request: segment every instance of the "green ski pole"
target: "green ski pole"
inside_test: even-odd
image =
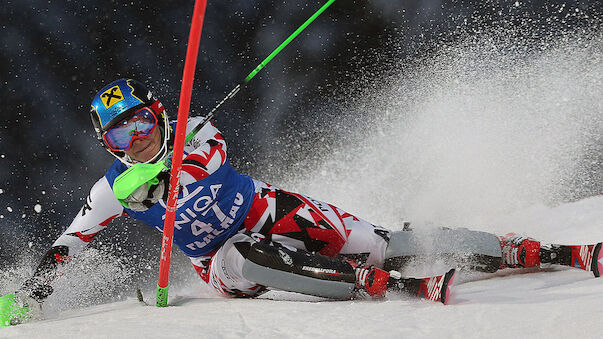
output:
[[[269,55],[251,72],[247,76],[242,83],[236,85],[206,116],[187,136],[186,141],[190,141],[208,121],[212,119],[218,108],[222,106],[225,102],[233,97],[238,93],[242,86],[244,86],[258,73],[282,50],[322,13],[336,0],[329,0],[284,41]]]

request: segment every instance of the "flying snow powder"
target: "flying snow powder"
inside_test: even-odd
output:
[[[42,208],[40,204],[36,204],[34,207],[34,211],[37,213],[40,213],[42,209]]]

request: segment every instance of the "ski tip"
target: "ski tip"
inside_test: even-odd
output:
[[[444,277],[444,281],[442,285],[441,297],[440,300],[444,305],[448,305],[451,299],[452,295],[452,288],[454,283],[454,279],[456,275],[456,271],[455,269],[451,269],[446,273]]]
[[[603,252],[601,251],[602,243],[597,243],[594,248],[592,257],[591,270],[596,278],[600,277],[600,274],[603,270]]]

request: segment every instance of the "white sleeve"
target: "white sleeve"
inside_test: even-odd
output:
[[[56,240],[53,246],[64,246],[68,247],[68,256],[72,256],[77,254],[83,250],[88,243],[116,217],[124,215],[124,208],[115,197],[113,192],[106,178],[102,177],[92,188],[89,195],[81,209],[65,232]]]
[[[226,161],[227,155],[226,143],[219,130],[210,121],[197,133],[193,139],[186,144],[184,150],[185,156],[183,160],[181,177],[180,181],[182,186],[185,186],[203,179],[218,170]],[[190,133],[203,118],[190,118],[187,124],[187,133]]]

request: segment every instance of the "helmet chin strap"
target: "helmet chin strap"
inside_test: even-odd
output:
[[[152,157],[150,161],[144,162],[147,163],[153,163],[161,161],[165,159],[168,153],[167,137],[165,137],[165,132],[162,136],[163,141],[160,149],[156,155]]]

